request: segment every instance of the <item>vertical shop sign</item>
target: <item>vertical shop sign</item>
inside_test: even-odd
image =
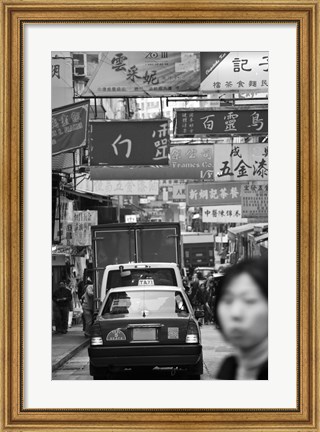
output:
[[[243,217],[252,218],[268,218],[268,184],[260,182],[249,185],[242,185],[241,196],[242,213]]]
[[[98,215],[97,211],[92,211],[86,210],[88,211],[74,211],[72,231],[72,244],[75,246],[87,246],[91,245],[91,226],[98,225]]]

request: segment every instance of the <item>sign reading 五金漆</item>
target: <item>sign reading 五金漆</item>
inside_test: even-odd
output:
[[[98,215],[97,211],[88,210],[86,211],[74,211],[73,219],[72,236],[72,244],[75,246],[86,246],[91,245],[91,226],[98,225]]]
[[[56,155],[60,153],[69,152],[86,145],[87,141],[87,137],[89,113],[89,101],[86,101],[54,109],[52,112],[52,154]]]
[[[241,203],[241,183],[231,182],[221,183],[205,182],[200,183],[191,183],[187,184],[187,206],[193,206],[224,205],[229,204],[233,205]]]
[[[200,57],[201,69],[201,81],[200,90],[205,92],[250,91],[268,92],[269,68],[269,56],[268,52],[259,52],[255,51],[249,52],[240,51],[238,52],[202,52]]]
[[[161,52],[155,51],[151,52],[141,51],[108,51],[103,54],[98,66],[88,83],[81,96],[90,96],[94,95],[97,97],[120,96],[140,96],[144,97],[147,95],[171,95],[184,92],[198,92],[200,85],[200,52],[173,52],[167,51]]]
[[[256,184],[246,185],[242,186],[241,194],[241,198],[242,212],[243,217],[252,218],[264,218],[268,217],[268,184],[260,182]]]
[[[225,206],[210,206],[202,208],[202,218],[203,222],[214,223],[238,223],[247,222],[247,218],[242,218],[241,205],[227,205]]]
[[[267,109],[256,108],[258,109],[233,107],[232,109],[215,110],[213,109],[185,109],[183,108],[175,110],[174,131],[174,136],[179,137],[188,136],[198,134],[196,135],[218,136],[234,134],[234,135],[259,134],[268,134],[268,113]]]
[[[168,159],[170,138],[168,121],[161,119],[151,119],[153,120],[101,121],[91,122],[92,129],[91,140],[91,152],[90,154],[91,160],[90,166],[98,166],[109,165],[113,166],[136,165],[168,165]]]
[[[142,179],[192,179],[214,180],[213,165],[213,145],[180,145],[171,147],[170,156],[170,161],[168,166],[134,167],[117,167],[116,169],[111,167],[99,167],[91,166],[90,171],[90,176],[92,180]]]
[[[228,144],[222,144],[216,144],[214,148],[214,163],[215,181],[221,181],[238,180],[242,181],[251,180],[268,180],[268,143],[262,143]]]

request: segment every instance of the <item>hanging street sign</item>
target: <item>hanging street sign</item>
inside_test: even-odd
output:
[[[103,53],[98,66],[81,95],[82,96],[93,96],[97,97],[122,96],[128,97],[137,96],[143,97],[147,96],[168,95],[180,94],[184,92],[191,92],[198,93],[200,85],[200,52],[174,52],[166,51],[162,52],[156,51],[109,51]]]
[[[200,90],[204,92],[218,92],[253,91],[268,92],[269,74],[269,54],[267,51],[259,52],[254,51],[250,52],[240,51],[234,51],[232,52],[201,52],[200,60],[201,68],[201,79]]]
[[[202,218],[203,222],[214,223],[240,223],[247,222],[247,218],[242,218],[241,205],[226,205],[224,206],[206,206],[202,208]]]
[[[187,109],[183,108],[174,110],[174,137],[180,137],[196,135],[216,136],[245,135],[249,134],[253,135],[257,134],[262,135],[268,133],[268,109],[241,107],[240,106],[226,109]]]
[[[168,121],[163,119],[153,119],[151,120],[102,121],[93,121],[90,123],[92,128],[90,152],[90,165],[95,166],[112,165],[112,166],[135,165],[168,165],[169,161],[168,157],[170,140]]]
[[[221,181],[238,180],[242,181],[251,180],[268,180],[268,144],[266,143],[224,144],[217,143],[214,148],[214,163],[215,181]]]
[[[70,152],[81,147],[86,145],[87,141],[88,124],[89,114],[89,101],[85,101],[65,106],[52,110],[52,155],[55,155],[66,152]]]
[[[145,167],[141,166],[133,167],[104,167],[90,166],[90,176],[92,180],[106,180],[149,179],[153,180],[158,179],[176,179],[213,180],[214,176],[213,169],[213,145],[186,145],[172,146],[170,152],[170,161],[168,166],[155,166]]]
[[[97,194],[110,196],[117,195],[123,196],[132,195],[150,195],[150,196],[159,194],[159,180],[126,180],[92,181],[88,179],[84,179],[78,187],[78,190],[82,190],[88,192],[96,193]]]
[[[224,183],[210,182],[204,182],[200,183],[191,183],[187,184],[187,206],[198,206],[225,205],[229,204],[232,205],[241,203],[241,190],[242,184],[239,182],[228,182]]]
[[[251,184],[243,185],[241,191],[241,197],[242,213],[243,217],[252,218],[268,218],[268,182],[260,182],[257,184]]]

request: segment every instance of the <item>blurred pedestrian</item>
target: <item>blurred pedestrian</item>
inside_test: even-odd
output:
[[[85,336],[90,337],[90,334],[93,321],[94,305],[94,300],[93,285],[91,280],[88,276],[87,280],[87,284],[84,293],[82,297],[83,302],[82,303],[83,314],[84,324],[84,328]]]
[[[220,289],[216,294],[216,304],[217,320],[223,335],[228,342],[236,348],[236,355],[226,358],[222,364],[217,375],[217,379],[226,380],[268,380],[268,263],[266,259],[250,259],[237,264],[227,270]]]
[[[52,299],[55,305],[55,311],[56,315],[55,319],[56,329],[56,334],[64,334],[68,332],[68,320],[69,312],[71,305],[72,295],[70,290],[66,287],[66,283],[63,281],[61,281],[58,288],[54,291]]]

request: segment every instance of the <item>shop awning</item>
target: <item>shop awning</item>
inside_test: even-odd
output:
[[[109,203],[112,202],[110,196],[106,196],[98,194],[94,192],[90,192],[86,191],[69,189],[70,188],[66,187],[64,188],[64,192],[70,195],[78,196],[80,197],[98,201],[101,202],[105,202]]]
[[[247,224],[231,228],[228,229],[228,235],[230,240],[235,239],[235,237],[239,234],[243,234],[254,230],[254,224],[250,223],[251,224]]]

